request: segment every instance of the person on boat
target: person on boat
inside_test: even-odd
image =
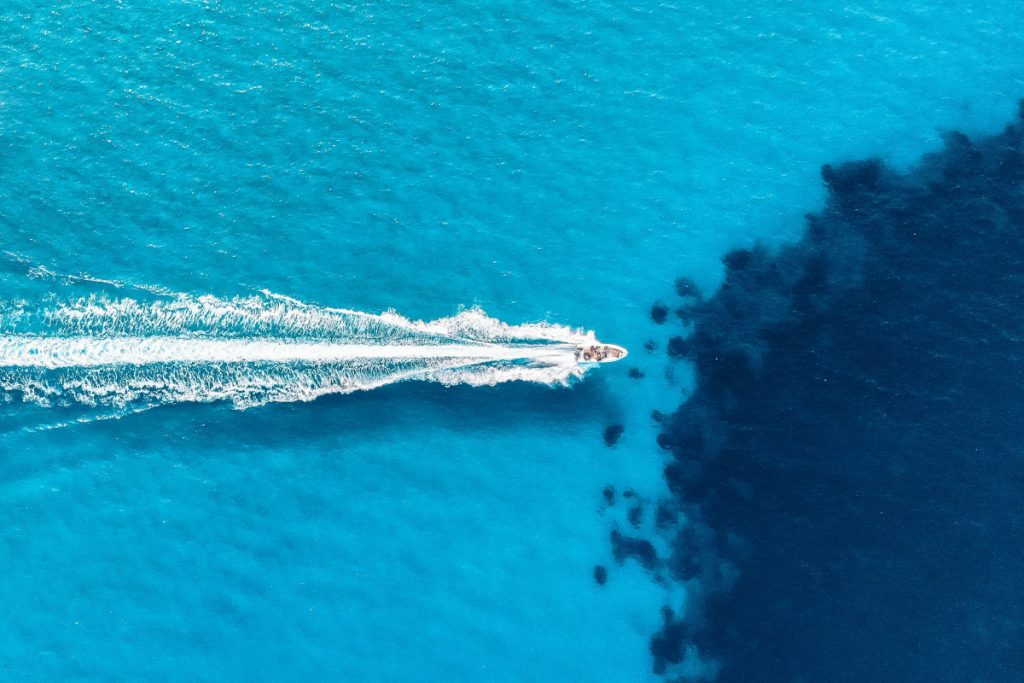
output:
[[[623,348],[612,345],[592,345],[588,346],[578,346],[575,350],[575,358],[577,362],[589,363],[594,362],[598,363],[610,360],[616,360],[623,357],[627,354]]]

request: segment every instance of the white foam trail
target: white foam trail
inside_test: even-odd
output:
[[[244,339],[198,339],[171,337],[115,337],[111,338],[10,336],[0,338],[0,367],[17,368],[35,367],[48,369],[75,368],[120,365],[139,366],[182,363],[339,363],[351,361],[384,360],[390,361],[425,360],[466,361],[472,363],[502,361],[528,360],[554,365],[575,361],[575,347],[570,345],[468,345],[464,344],[408,345],[341,344],[328,342],[276,341]]]
[[[239,409],[274,401],[310,400],[325,394],[361,391],[411,379],[478,386],[513,381],[565,384],[584,373],[574,356],[576,346],[597,343],[592,333],[547,323],[508,325],[475,309],[430,322],[409,320],[391,311],[380,315],[315,306],[266,292],[259,296],[232,299],[156,295],[154,300],[88,298],[29,315],[21,305],[0,309],[0,389],[8,395],[45,405],[74,403],[126,407],[184,401],[230,401]]]

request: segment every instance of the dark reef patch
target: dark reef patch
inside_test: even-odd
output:
[[[678,523],[678,513],[668,501],[661,501],[657,506],[655,516],[656,527],[662,530],[670,528]]]
[[[610,535],[613,555],[617,562],[621,564],[630,557],[634,558],[648,570],[654,570],[658,565],[658,559],[656,551],[652,543],[645,539],[625,536],[617,530],[613,530]]]
[[[756,247],[727,255],[725,282],[715,295],[686,309],[694,329],[689,338],[669,341],[669,353],[692,359],[698,371],[697,390],[665,422],[658,444],[673,454],[665,475],[677,506],[690,521],[677,536],[669,567],[677,580],[696,579],[702,588],[685,616],[666,611],[664,628],[650,641],[656,671],[680,660],[689,642],[721,662],[720,680],[1024,681],[1024,325],[1024,119],[997,135],[973,141],[960,134],[948,135],[946,147],[903,175],[875,160],[822,167],[829,196],[824,210],[808,217],[804,239],[775,253]],[[654,566],[654,548],[613,532],[613,555]]]
[[[595,565],[593,571],[593,575],[596,582],[600,585],[605,585],[607,581],[607,570],[604,566],[600,565]]]
[[[678,278],[675,282],[675,289],[678,296],[685,298],[699,299],[701,296],[701,292],[695,283],[690,278]]]
[[[615,491],[614,487],[609,485],[603,489],[603,497],[606,504],[610,506],[615,504]]]
[[[627,519],[632,527],[637,528],[641,525],[643,517],[643,509],[642,504],[638,503],[630,508],[627,514]]]
[[[669,311],[668,307],[661,303],[655,303],[651,308],[650,314],[653,321],[657,324],[662,324],[667,320]]]
[[[685,647],[692,633],[692,628],[684,621],[676,619],[673,609],[664,606],[662,613],[664,625],[662,630],[651,639],[650,648],[654,661],[653,671],[657,674],[664,674],[669,663],[682,661],[685,653]]]
[[[628,371],[628,376],[632,379],[643,379],[645,376],[643,372],[639,368],[631,367]]]
[[[670,338],[667,347],[667,352],[669,356],[678,358],[686,355],[687,351],[687,341],[680,336],[675,336]]]
[[[603,432],[603,439],[605,444],[610,447],[618,443],[621,436],[624,432],[624,426],[617,424],[606,426]]]

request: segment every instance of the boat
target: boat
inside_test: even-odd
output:
[[[612,344],[597,344],[586,346],[579,346],[576,350],[576,360],[581,363],[605,363],[620,360],[628,355],[628,351],[624,348],[620,346]]]

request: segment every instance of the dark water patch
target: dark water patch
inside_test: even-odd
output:
[[[680,660],[689,642],[721,661],[721,680],[1024,681],[1024,359],[1024,121],[1019,120],[998,135],[973,141],[961,134],[949,135],[944,151],[926,157],[909,174],[896,173],[877,160],[822,167],[829,194],[824,210],[808,217],[804,239],[775,253],[756,247],[727,255],[725,283],[713,297],[686,308],[695,331],[669,352],[692,359],[698,371],[696,391],[666,422],[657,442],[674,456],[665,471],[667,482],[688,522],[675,541],[671,571],[679,580],[696,580],[702,588],[686,615],[666,614],[664,628],[650,641],[656,671]],[[653,562],[635,537],[612,538],[615,556]]]

